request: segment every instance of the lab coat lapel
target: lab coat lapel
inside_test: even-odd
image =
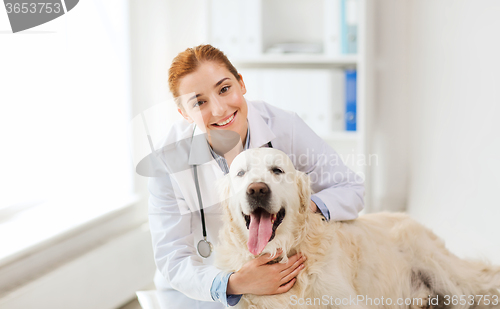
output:
[[[196,125],[193,135],[191,143],[191,147],[189,155],[189,162],[188,160],[189,165],[200,165],[208,162],[214,160],[212,156],[208,147],[208,143],[206,139],[206,134]]]
[[[253,105],[251,102],[247,101],[248,111],[248,122],[250,130],[250,148],[258,148],[264,145],[273,140],[276,136],[271,129],[257,109]]]

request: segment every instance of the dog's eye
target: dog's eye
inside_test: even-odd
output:
[[[272,171],[274,174],[281,174],[285,172],[281,169],[279,168],[273,168]]]
[[[245,174],[245,171],[241,170],[237,173],[237,176],[241,177],[242,176]]]

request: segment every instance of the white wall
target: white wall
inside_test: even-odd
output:
[[[380,68],[377,113],[379,138],[376,143],[381,155],[391,165],[382,167],[378,182],[379,194],[400,194],[406,190],[395,184],[400,180],[406,185],[408,212],[415,218],[431,228],[446,241],[448,248],[459,256],[478,258],[485,257],[500,264],[500,226],[496,223],[500,217],[500,198],[498,194],[500,187],[500,122],[498,118],[500,114],[500,2],[495,0],[419,0],[405,1],[384,0],[378,2],[378,35]],[[400,147],[404,148],[406,143],[410,149],[405,153]],[[390,42],[394,34],[399,43]],[[407,125],[399,120],[407,118]],[[407,86],[407,95],[401,88]],[[407,182],[402,175],[406,170]],[[400,115],[401,119],[390,118]],[[404,10],[407,15],[399,15]],[[410,155],[395,160],[399,156]],[[405,159],[409,163],[405,169]],[[403,83],[399,78],[406,79]]]
[[[375,26],[373,43],[374,47],[374,88],[375,96],[371,116],[371,152],[377,156],[376,164],[372,168],[372,179],[373,211],[389,210],[393,211],[404,210],[407,202],[409,152],[408,129],[408,78],[407,65],[408,61],[407,32],[408,5],[406,1],[390,0],[378,0],[373,8],[374,22]]]
[[[461,256],[486,256],[500,264],[500,226],[498,222],[500,215],[500,137],[500,34],[500,2],[495,0],[454,0],[428,1],[411,1],[409,26],[410,50],[409,56],[410,142],[411,162],[410,166],[408,211],[417,218],[424,221],[446,240],[449,248]]]
[[[200,0],[187,0],[183,1],[165,0],[144,1],[130,0],[131,40],[133,117],[137,117],[142,112],[155,105],[166,102],[171,103],[171,113],[165,121],[172,122],[180,118],[177,112],[168,88],[168,70],[175,55],[189,47],[195,46],[206,42],[206,25],[207,12],[206,7],[208,1]],[[149,196],[147,189],[147,178],[136,174],[134,179],[136,192],[142,196],[144,203]]]

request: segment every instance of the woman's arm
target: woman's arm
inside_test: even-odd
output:
[[[311,180],[311,185],[314,192],[313,199],[322,201],[328,209],[330,215],[330,219],[335,221],[346,220],[351,220],[358,217],[358,212],[362,210],[364,206],[364,188],[363,179],[348,168],[343,162],[338,154],[324,141],[298,116],[294,113],[293,118],[293,129],[291,150],[293,154],[292,160],[297,169],[307,173]]]

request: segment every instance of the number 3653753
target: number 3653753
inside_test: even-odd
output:
[[[461,296],[455,295],[451,296],[446,294],[444,297],[444,305],[467,305],[465,304],[472,305],[476,304],[493,305],[499,305],[499,299],[498,295],[459,295]]]
[[[14,13],[17,14],[37,14],[44,13],[49,14],[53,13],[57,14],[61,12],[62,8],[60,3],[6,3],[5,6],[8,14]]]

